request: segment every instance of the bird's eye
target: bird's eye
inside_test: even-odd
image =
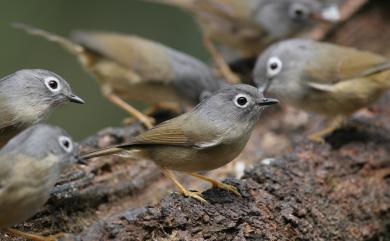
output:
[[[267,76],[269,77],[273,77],[280,73],[280,72],[282,69],[282,62],[279,58],[275,57],[273,57],[269,59],[267,65]]]
[[[60,83],[58,79],[53,77],[49,77],[45,79],[44,82],[47,88],[52,92],[58,92],[61,88],[61,87]]]
[[[68,153],[72,153],[73,149],[73,145],[72,140],[68,137],[64,136],[60,136],[59,139],[59,143],[62,148]]]
[[[292,19],[297,20],[302,20],[307,19],[307,18],[309,14],[309,9],[304,5],[297,3],[296,3],[292,5],[291,6],[289,10],[289,15]]]
[[[244,108],[248,106],[249,104],[249,97],[246,95],[242,94],[238,94],[235,98],[234,101],[235,105],[240,108]]]

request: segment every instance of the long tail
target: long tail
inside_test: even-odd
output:
[[[159,3],[167,5],[169,5],[182,8],[187,10],[191,10],[192,6],[193,8],[194,0],[143,0],[145,1]]]
[[[93,151],[88,153],[82,154],[80,157],[81,159],[86,160],[91,159],[97,157],[111,155],[118,154],[124,151],[123,148],[111,147],[110,148],[106,148],[98,150]]]
[[[35,27],[33,27],[23,23],[13,23],[11,24],[14,28],[22,30],[32,35],[37,36],[43,37],[49,41],[56,43],[68,50],[71,53],[77,56],[84,52],[84,48],[81,46],[65,38]]]

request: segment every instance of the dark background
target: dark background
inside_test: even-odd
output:
[[[158,41],[199,58],[204,59],[208,56],[202,46],[200,33],[198,27],[185,12],[169,7],[137,0],[85,0],[81,1],[59,0],[15,0],[9,1],[1,0],[0,5],[0,21],[1,53],[0,76],[2,77],[23,68],[41,68],[53,71],[65,78],[71,85],[74,91],[86,101],[86,105],[69,104],[60,108],[50,117],[49,122],[64,128],[77,139],[83,138],[107,126],[116,126],[121,125],[121,121],[128,115],[103,98],[94,79],[82,69],[75,57],[60,47],[41,38],[28,35],[21,31],[12,28],[9,24],[13,22],[23,22],[67,37],[72,30],[107,30],[139,35],[143,37]]]

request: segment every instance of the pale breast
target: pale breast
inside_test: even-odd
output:
[[[0,228],[9,227],[22,222],[34,215],[45,203],[49,197],[51,191],[59,174],[58,168],[54,159],[49,158],[37,161],[24,159],[12,160],[1,159],[0,162],[2,168],[8,166],[8,171],[1,174],[0,191]],[[18,156],[19,159],[24,157]]]
[[[245,141],[238,143],[224,144],[209,148],[201,149],[197,149],[186,147],[158,146],[148,148],[152,162],[153,160],[158,165],[175,171],[192,172],[206,171],[216,169],[225,165],[232,161],[240,154],[246,143]]]

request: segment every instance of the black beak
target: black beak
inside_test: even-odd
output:
[[[85,160],[78,156],[76,156],[75,159],[76,159],[76,163],[82,165],[87,165],[87,164],[86,160]]]
[[[267,106],[277,104],[280,102],[276,99],[268,98],[262,98],[261,100],[256,103],[260,106]]]
[[[68,97],[69,101],[74,103],[83,104],[85,103],[84,100],[77,96],[73,94],[70,94]]]

